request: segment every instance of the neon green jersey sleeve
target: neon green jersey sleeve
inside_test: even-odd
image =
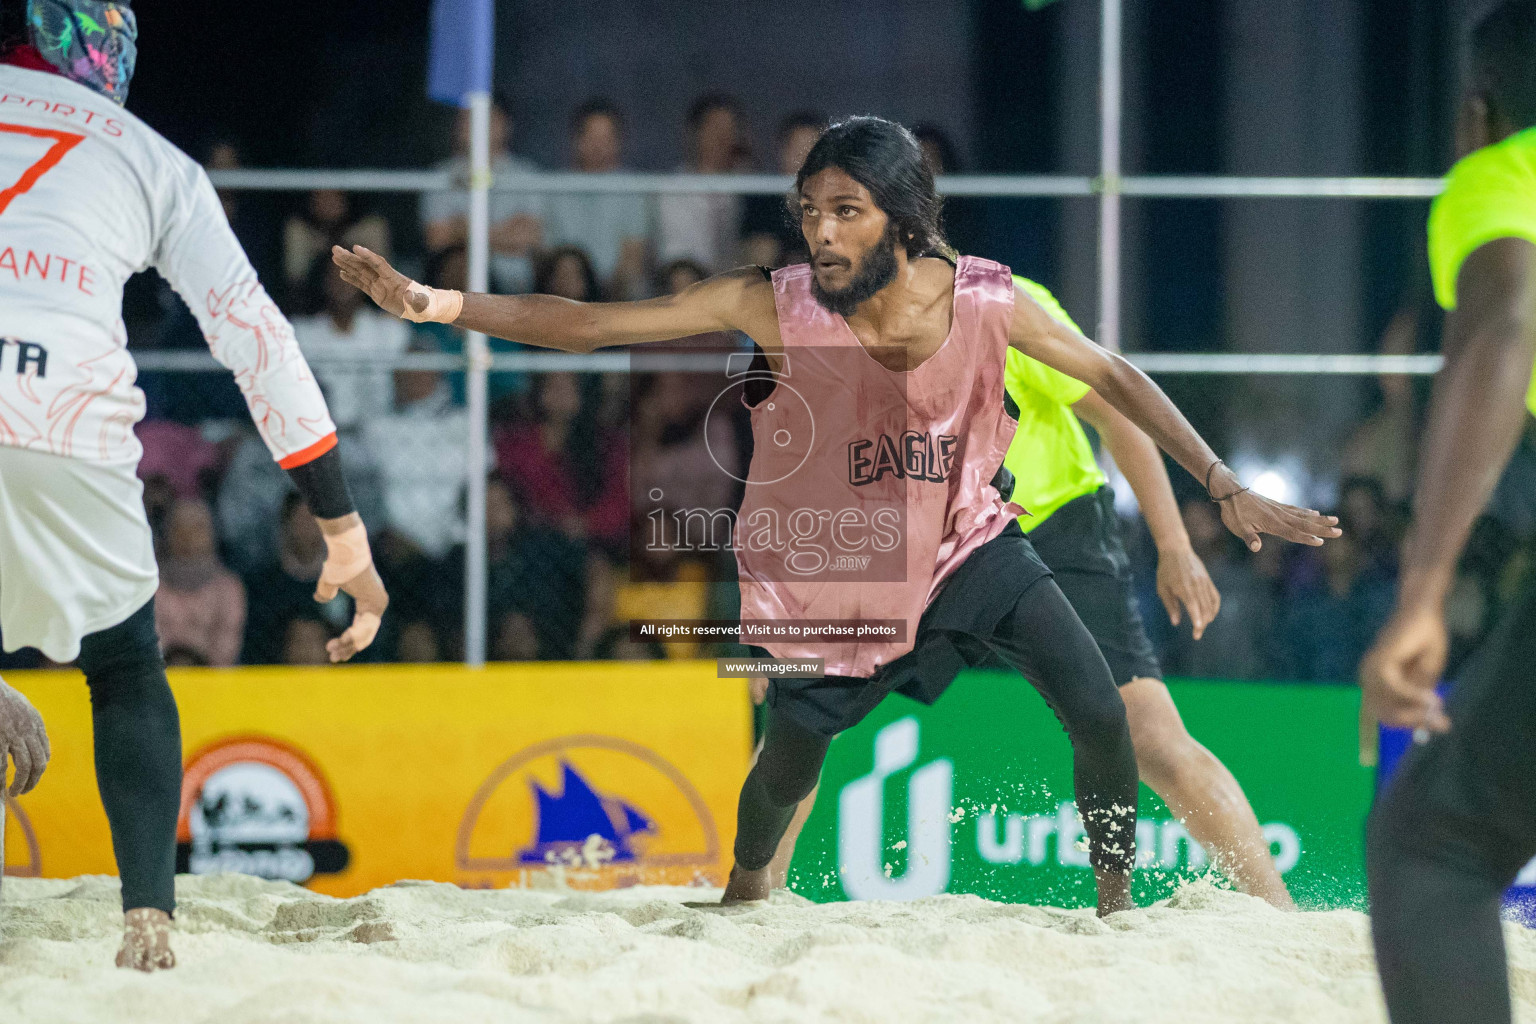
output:
[[[1536,244],[1536,127],[1471,153],[1452,168],[1445,189],[1432,205],[1428,225],[1428,251],[1436,299],[1448,311],[1457,307],[1457,281],[1462,264],[1479,247],[1500,238],[1522,238]],[[1527,409],[1536,415],[1536,376],[1532,380],[1526,399]]]
[[[1444,192],[1433,202],[1428,223],[1428,252],[1436,298],[1443,309],[1454,310],[1457,304],[1457,280],[1462,264],[1478,247],[1503,237],[1523,238],[1536,244],[1536,129],[1528,129],[1496,144],[1475,151],[1455,164],[1447,178]]]
[[[1090,389],[1088,385],[1011,349],[1007,364],[1007,379],[1010,393],[1016,386],[1029,389],[1063,405],[1069,406],[1084,397]],[[1017,285],[1055,319],[1076,331],[1080,329],[1048,289],[1034,281],[1015,275],[1013,279]]]
[[[1026,533],[1045,521],[1060,505],[1096,491],[1107,482],[1085,433],[1071,406],[1089,393],[1091,387],[1010,347],[1006,352],[1005,387],[1018,410],[1018,428],[1003,463],[1015,477],[1013,499],[1030,513],[1019,518]],[[1046,287],[1016,275],[1015,283],[1055,318],[1076,330],[1076,325]]]

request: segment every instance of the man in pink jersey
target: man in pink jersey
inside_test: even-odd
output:
[[[1062,720],[1074,746],[1076,796],[1090,842],[1101,915],[1130,907],[1129,872],[1134,860],[1137,769],[1124,709],[1104,658],[1018,527],[1002,462],[1016,424],[1004,408],[1004,358],[1009,345],[1092,386],[1208,486],[1228,526],[1257,551],[1261,532],[1312,545],[1339,534],[1331,519],[1254,495],[1220,462],[1157,387],[1130,364],[1093,344],[1016,290],[1007,267],[952,253],[939,232],[940,200],[915,140],[905,128],[879,118],[856,117],[827,128],[799,171],[794,196],[812,261],[772,273],[752,267],[720,275],[670,297],[632,303],[582,304],[545,296],[466,295],[421,287],[366,250],[332,250],[344,276],[396,316],[451,323],[512,340],[575,352],[737,329],[755,340],[761,365],[777,380],[748,390],[755,449],[735,533],[744,621],[880,620],[902,627],[896,639],[763,643],[772,657],[822,657],[826,676],[773,679],[763,749],[740,795],[734,868],[722,902],[762,899],[769,893],[768,865],[798,803],[814,786],[832,737],[858,722],[893,689],[931,703],[965,666],[1001,656],[1036,686]],[[857,554],[861,579],[839,579],[821,555],[826,543]]]
[[[182,761],[179,717],[159,647],[153,606],[159,578],[136,469],[142,450],[133,429],[145,408],[121,315],[122,287],[129,276],[152,265],[189,305],[215,357],[234,373],[261,436],[319,521],[329,552],[315,596],[325,602],[342,589],[356,600],[355,622],[329,648],[332,661],[343,661],[372,642],[387,600],[342,472],[335,427],[290,327],[258,282],[201,167],[122,107],[136,57],[136,22],[128,3],[107,0],[0,0],[0,630],[7,650],[33,646],[58,663],[78,662],[90,692],[96,774],[122,883],[124,937],[117,964],[147,971],[174,966],[170,942]],[[40,724],[0,683],[0,739],[17,765],[16,791],[34,784],[49,751],[32,733]]]

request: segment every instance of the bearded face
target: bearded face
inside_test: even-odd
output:
[[[813,270],[812,293],[817,302],[829,311],[846,317],[853,314],[859,306],[893,281],[898,269],[896,254],[896,234],[893,224],[878,240],[854,256],[843,256],[823,248],[812,255]]]

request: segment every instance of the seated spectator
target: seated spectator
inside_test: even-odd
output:
[[[309,285],[321,298],[320,312],[292,320],[296,338],[323,390],[333,419],[342,431],[354,430],[368,420],[390,411],[390,370],[378,362],[403,353],[411,343],[411,324],[383,312],[369,300],[366,294],[344,282],[328,254],[316,258],[310,268]]]
[[[653,284],[654,292],[659,295],[675,295],[687,288],[706,279],[708,274],[701,265],[691,259],[677,259],[666,264],[657,271]]]
[[[401,629],[397,644],[396,661],[408,664],[428,664],[442,661],[442,649],[440,639],[437,632],[429,622],[419,619],[408,623]]]
[[[1385,489],[1378,479],[1367,477],[1349,477],[1340,485],[1339,516],[1346,529],[1356,540],[1367,559],[1368,567],[1395,576],[1398,561],[1397,552],[1401,531],[1396,511],[1389,503]]]
[[[592,261],[582,249],[574,246],[564,246],[542,252],[536,262],[534,292],[538,294],[553,295],[581,302],[592,302],[600,299],[598,278]]]
[[[738,506],[739,479],[744,475],[738,460],[736,431],[727,409],[712,414],[714,402],[722,387],[714,375],[680,372],[649,374],[644,385],[637,391],[631,450],[631,490],[634,507],[649,513],[659,508],[670,518],[677,512],[735,510]],[[709,543],[702,536],[693,543]]]
[[[587,548],[543,521],[530,511],[517,491],[497,474],[490,475],[486,489],[487,583],[487,614],[490,654],[497,660],[564,660],[574,658],[586,609]],[[444,633],[456,636],[462,629],[464,551],[461,546],[447,557],[437,591],[448,599],[439,620]]]
[[[162,478],[178,498],[201,498],[205,476],[214,470],[218,463],[218,449],[193,427],[169,421],[145,419],[134,429],[143,449],[137,472],[140,479]]]
[[[1202,639],[1194,641],[1187,616],[1179,628],[1173,629],[1161,604],[1154,599],[1143,604],[1143,616],[1151,633],[1163,641],[1159,644],[1162,667],[1171,675],[1236,679],[1261,679],[1273,676],[1273,635],[1276,621],[1276,597],[1273,584],[1257,572],[1255,562],[1221,522],[1219,508],[1208,500],[1193,499],[1181,502],[1181,515],[1195,553],[1202,559],[1223,600],[1219,615],[1205,629]],[[1265,551],[1278,545],[1265,544]]]
[[[164,650],[183,648],[205,664],[222,667],[235,664],[240,650],[246,612],[245,592],[238,578],[221,565],[217,556],[212,514],[206,503],[194,500],[180,500],[171,508],[166,528],[165,544],[159,559],[160,584],[155,601],[156,623]]]
[[[245,580],[249,601],[241,661],[246,664],[270,664],[287,662],[283,652],[289,621],[300,618],[318,620],[336,635],[350,623],[351,615],[347,599],[340,595],[325,606],[315,604],[313,595],[327,551],[319,526],[297,491],[291,491],[284,499],[281,513],[279,543],[275,561],[248,575]]]
[[[518,612],[510,612],[495,620],[491,620],[493,625],[490,655],[493,660],[504,662],[540,660],[540,647],[536,628],[527,616]]]
[[[1295,679],[1334,682],[1354,681],[1360,661],[1391,613],[1395,597],[1393,580],[1387,573],[1371,566],[1361,542],[1350,532],[1346,522],[1344,534],[1319,548],[1324,575],[1314,584],[1301,587],[1288,604],[1284,630],[1287,658],[1287,675]]]
[[[313,616],[300,614],[281,624],[278,638],[281,644],[281,664],[293,666],[307,666],[328,665],[330,661],[326,646],[333,634],[324,622]]]
[[[797,204],[792,208],[787,195],[752,195],[744,198],[744,220],[743,263],[775,268],[809,261],[809,254],[804,241]],[[776,133],[777,173],[784,175],[795,176],[828,122],[822,115],[808,112],[798,112],[783,118]]]
[[[530,413],[523,421],[497,431],[495,444],[498,471],[523,494],[535,515],[573,537],[597,545],[617,560],[624,559],[628,541],[629,507],[627,460],[627,438],[617,431],[599,431],[594,413],[599,397],[599,381],[564,372],[539,374],[532,388]]]
[[[612,299],[641,298],[649,252],[651,214],[649,197],[632,193],[602,192],[598,193],[555,193],[544,198],[545,244],[554,247],[575,246],[589,255],[602,286],[602,296]],[[570,122],[570,170],[594,175],[622,171],[623,123],[618,108],[604,100],[590,100],[577,109]]]
[[[288,308],[302,307],[305,312],[313,312],[318,295],[309,290],[314,265],[321,256],[328,262],[331,247],[338,244],[346,248],[359,244],[388,258],[391,250],[390,230],[386,219],[377,213],[363,214],[356,210],[350,195],[337,189],[322,189],[309,192],[302,210],[286,219],[283,230],[283,266]]]
[[[382,483],[386,526],[399,540],[429,559],[439,559],[464,537],[464,520],[459,498],[467,472],[468,414],[453,405],[450,389],[439,370],[395,370],[393,410],[363,424],[361,439],[379,467]],[[410,351],[425,351],[429,347],[423,336],[417,336]]]
[[[526,291],[532,283],[531,256],[542,246],[542,202],[538,196],[527,192],[492,191],[489,200],[492,291],[509,293]],[[433,253],[468,243],[468,160],[470,137],[469,110],[459,111],[454,138],[454,155],[439,168],[452,171],[457,183],[455,190],[423,194],[420,208],[423,234],[428,250]],[[492,177],[498,180],[537,171],[535,165],[510,153],[512,123],[504,105],[495,101],[490,112],[490,156]]]
[[[742,197],[725,193],[676,193],[658,197],[658,258],[662,263],[681,258],[691,259],[715,274],[736,264],[742,219]],[[687,116],[687,158],[679,171],[701,174],[724,174],[742,170],[741,157],[743,151],[741,106],[732,98],[712,93],[695,101]]]

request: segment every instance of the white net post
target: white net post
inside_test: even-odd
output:
[[[1121,0],[1102,0],[1100,75],[1100,121],[1101,133],[1099,249],[1099,320],[1096,341],[1111,351],[1120,351],[1121,289],[1121,206],[1122,16]]]
[[[489,353],[485,334],[469,332],[464,343],[468,359],[466,383],[468,419],[466,501],[465,590],[464,654],[467,665],[483,668],[486,658],[486,540],[485,501],[488,440],[488,379]],[[471,292],[488,292],[490,155],[489,150],[490,95],[482,92],[467,96],[471,120],[469,215],[467,240],[468,288]]]

